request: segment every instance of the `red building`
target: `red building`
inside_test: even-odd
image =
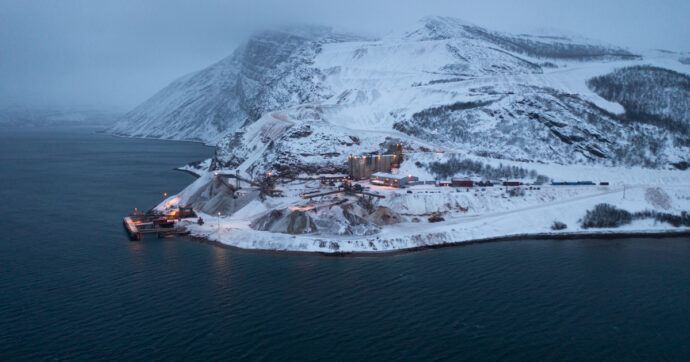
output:
[[[475,183],[471,180],[462,178],[455,178],[455,177],[451,179],[451,183],[453,187],[473,187]]]

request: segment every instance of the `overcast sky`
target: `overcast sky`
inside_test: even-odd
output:
[[[481,1],[445,0],[410,1],[402,0],[301,0],[215,1],[141,0],[87,1],[65,0],[46,1],[18,0],[12,1],[0,0],[0,104],[56,105],[102,107],[126,110],[136,105],[179,76],[204,67],[226,56],[254,30],[283,23],[315,23],[355,32],[378,35],[409,26],[424,15],[441,15],[457,17],[495,30],[523,32],[539,28],[554,28],[630,48],[661,48],[679,51],[690,51],[690,0],[567,0],[485,0]]]

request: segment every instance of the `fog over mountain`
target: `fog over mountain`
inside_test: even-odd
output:
[[[631,49],[662,48],[680,52],[690,50],[687,22],[690,3],[683,1],[590,1],[573,2],[536,0],[516,2],[504,0],[478,2],[464,1],[369,1],[327,2],[312,0],[239,2],[129,1],[18,1],[0,0],[0,47],[0,104],[109,108],[124,112],[136,106],[180,75],[199,70],[225,57],[257,30],[288,24],[316,24],[334,27],[337,31],[372,36],[384,36],[397,29],[408,27],[423,16],[439,14],[458,18],[491,29],[513,33],[543,33],[576,34]]]

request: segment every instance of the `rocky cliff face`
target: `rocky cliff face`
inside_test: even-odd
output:
[[[463,102],[425,109],[395,124],[394,128],[408,134],[453,148],[471,150],[478,155],[505,159],[567,163],[597,163],[605,165],[642,165],[648,167],[660,167],[677,158],[675,143],[679,135],[657,127],[635,127],[629,124],[620,116],[611,113],[573,94],[564,93],[555,89],[529,86],[517,87],[514,92],[500,94],[472,102]]]

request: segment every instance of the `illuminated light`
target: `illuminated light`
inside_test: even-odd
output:
[[[220,216],[222,214],[219,212],[217,212],[217,215]]]
[[[168,208],[172,205],[178,203],[180,200],[180,196],[176,197],[167,202],[164,206],[164,208]]]
[[[214,176],[218,176],[218,172],[214,172]]]
[[[393,155],[393,158],[396,158],[396,155]]]
[[[305,211],[312,210],[316,208],[314,205],[306,205],[302,206],[290,206],[289,209],[295,211]]]
[[[167,197],[167,193],[165,191],[163,194],[164,197]]]
[[[268,177],[271,177],[271,172],[268,172],[267,176],[268,174]]]

